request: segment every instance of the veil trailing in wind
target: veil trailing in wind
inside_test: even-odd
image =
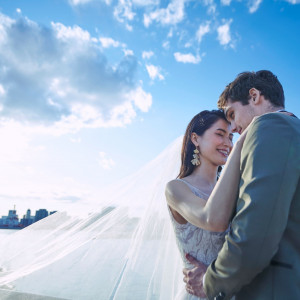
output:
[[[77,299],[82,300],[97,299],[172,299],[183,284],[182,280],[181,261],[169,215],[164,194],[165,185],[170,180],[175,178],[179,172],[182,137],[179,137],[156,158],[134,174],[108,188],[103,189],[102,197],[99,201],[99,208],[83,216],[76,216],[61,212],[56,213],[26,228],[6,237],[1,243],[0,252],[0,299],[54,299]]]

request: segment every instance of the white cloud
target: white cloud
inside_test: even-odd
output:
[[[129,100],[134,102],[134,104],[143,112],[148,112],[152,104],[152,97],[150,93],[146,93],[141,87],[139,87],[135,90],[130,92],[127,97],[128,97]]]
[[[93,1],[95,0],[69,0],[69,2],[70,4],[75,6],[78,5],[85,4]]]
[[[1,141],[0,153],[1,163],[2,165],[3,163],[10,164],[16,162],[22,162],[27,155],[33,150],[31,148],[29,152],[29,144],[30,138],[26,131],[22,125],[14,121],[10,121],[5,123],[1,123],[0,131]]]
[[[51,130],[53,134],[64,134],[68,132],[75,132],[83,128],[90,128],[116,126],[123,126],[130,123],[135,118],[140,107],[136,105],[134,100],[128,100],[128,95],[138,89],[139,85],[135,77],[137,61],[133,54],[132,50],[126,49],[126,45],[109,38],[95,39],[89,33],[78,26],[68,27],[60,23],[53,23],[51,28],[42,27],[26,18],[21,18],[16,21],[0,14],[0,70],[7,70],[1,74],[2,78],[0,89],[1,100],[0,115],[0,121],[5,119],[18,120],[18,122],[30,122],[36,126],[40,125],[43,131]],[[101,47],[121,47],[120,52],[125,54],[118,63],[111,65],[101,51]]]
[[[300,0],[285,0],[285,1],[290,3],[293,4],[300,4]]]
[[[74,6],[80,5],[84,5],[88,3],[96,1],[97,0],[69,0],[69,3]],[[110,5],[112,1],[113,0],[101,0],[104,2],[108,5]]]
[[[170,42],[169,41],[165,41],[164,43],[163,41],[162,47],[167,50],[170,48]]]
[[[18,14],[21,14],[22,12],[20,8],[17,8],[16,11]]]
[[[108,155],[104,152],[99,152],[98,162],[100,166],[104,169],[108,170],[115,166],[115,162],[112,158],[108,157]]]
[[[159,0],[132,0],[132,3],[138,6],[150,6],[157,5],[159,4]]]
[[[132,2],[129,0],[119,0],[118,4],[114,9],[114,16],[118,21],[122,23],[126,20],[132,21],[134,19],[135,15],[135,14],[132,10]]]
[[[78,42],[86,42],[90,41],[91,37],[88,31],[83,30],[83,29],[76,25],[73,27],[68,26],[68,27],[60,23],[56,23],[52,22],[51,24],[55,34],[57,38],[63,40],[67,41],[68,40],[72,40]],[[36,26],[38,25],[32,26],[33,24],[28,23],[23,25],[27,25],[31,30],[35,30],[38,32],[39,28]]]
[[[203,0],[203,4],[208,7],[207,9],[207,13],[212,15],[215,14],[216,10],[216,3],[215,5],[214,0]]]
[[[166,8],[160,8],[148,14],[144,14],[144,23],[145,27],[149,27],[152,22],[155,21],[164,25],[175,25],[183,20],[183,19],[185,15],[184,9],[185,7],[185,3],[189,0],[172,0],[168,5]]]
[[[121,46],[122,44],[119,42],[114,40],[114,39],[107,37],[102,37],[98,39],[100,40],[98,41],[100,41],[103,48],[115,47],[116,48]]]
[[[217,28],[218,36],[219,43],[224,46],[230,44],[231,40],[230,25],[232,21],[232,19],[225,21],[225,23]]]
[[[133,5],[142,6],[148,5],[147,3],[143,5],[143,1],[123,0],[119,0],[117,5],[114,7],[114,11],[113,14],[116,20],[125,25],[126,30],[131,31],[129,32],[133,31],[133,26],[127,23],[130,21],[133,21],[136,15],[136,14],[133,10]],[[145,1],[150,3],[152,1]]]
[[[125,56],[127,56],[132,55],[133,57],[134,53],[133,50],[129,49],[123,49],[123,52]]]
[[[168,33],[167,37],[170,38],[173,36],[173,29],[171,28]]]
[[[3,86],[3,85],[0,84],[0,96],[4,96],[5,94],[5,90]]]
[[[231,0],[221,0],[221,4],[225,6],[229,6],[231,4]]]
[[[175,59],[177,62],[188,63],[197,64],[201,61],[201,57],[198,55],[194,56],[194,55],[190,53],[186,54],[181,53],[177,52],[175,53],[174,54]]]
[[[132,30],[133,32],[133,26],[132,26],[128,24],[126,24],[125,27],[127,30],[131,32]]]
[[[190,41],[188,42],[186,42],[184,46],[186,48],[190,48],[192,46],[192,42]]]
[[[249,12],[252,13],[253,13],[257,11],[259,7],[262,2],[262,0],[251,0],[249,3]]]
[[[198,29],[196,33],[196,38],[199,44],[200,43],[201,43],[203,36],[210,32],[210,22],[206,22],[202,24],[201,24]]]
[[[146,65],[146,68],[150,78],[153,80],[157,78],[160,80],[164,80],[165,79],[164,76],[160,73],[161,71],[160,67],[152,65]]]
[[[154,52],[152,51],[143,51],[142,54],[142,58],[145,59],[150,59],[154,54]]]

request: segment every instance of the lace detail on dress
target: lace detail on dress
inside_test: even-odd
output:
[[[170,209],[169,210],[176,238],[176,240],[184,265],[184,267],[190,269],[194,267],[186,260],[185,255],[187,253],[191,254],[194,257],[208,266],[212,261],[216,259],[218,253],[222,247],[225,240],[225,235],[227,234],[228,230],[224,232],[214,232],[210,231],[197,227],[192,224],[188,222],[185,224],[179,224],[174,218]],[[208,199],[208,196],[197,188],[193,186],[184,180],[180,179],[177,179],[187,184],[195,195],[206,200]],[[186,299],[191,299],[193,298],[183,298]],[[186,295],[190,295],[187,292]],[[200,299],[195,297],[194,299]]]

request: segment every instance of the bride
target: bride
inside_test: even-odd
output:
[[[235,204],[235,195],[238,191],[240,155],[245,133],[236,143],[219,181],[217,181],[219,166],[225,164],[233,147],[230,126],[222,111],[202,111],[193,118],[187,128],[184,136],[181,155],[181,166],[178,178],[169,182],[166,187],[166,197],[175,234],[177,243],[185,268],[191,270],[194,266],[190,264],[184,255],[189,254],[206,265],[210,264],[216,257],[224,242]],[[175,299],[200,299],[190,294],[183,287]]]
[[[170,181],[178,175],[182,137],[178,138],[156,158],[134,174],[102,190],[102,197],[96,205],[88,211],[75,215],[64,212],[54,214],[2,240],[0,250],[0,299],[69,299],[75,300],[122,299],[173,299],[178,295],[182,295],[182,267],[181,258],[177,248],[169,212],[165,200],[164,192],[167,182],[167,198],[180,249],[207,263],[215,257],[223,242],[224,236],[223,232],[228,226],[234,204],[230,201],[236,190],[235,173],[238,168],[239,154],[242,141],[237,141],[228,160],[233,162],[225,167],[215,189],[211,192],[216,183],[218,166],[224,164],[232,147],[232,137],[229,126],[220,112],[201,112],[197,118],[200,132],[196,127],[191,128],[191,139],[185,135],[183,156],[184,160],[178,180]],[[189,165],[190,156],[197,147],[193,161],[195,166]],[[187,244],[181,243],[179,238],[186,238]],[[201,242],[201,246],[189,247],[197,242]],[[213,233],[205,230],[218,231]],[[211,193],[209,200],[205,201]]]

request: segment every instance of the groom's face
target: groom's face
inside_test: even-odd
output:
[[[225,108],[224,109],[225,114],[227,119],[231,124],[232,133],[233,132],[237,132],[240,134],[244,131],[251,122],[252,120],[256,115],[254,107],[251,104],[251,100],[249,105],[242,105],[241,102],[233,102],[229,99]]]

